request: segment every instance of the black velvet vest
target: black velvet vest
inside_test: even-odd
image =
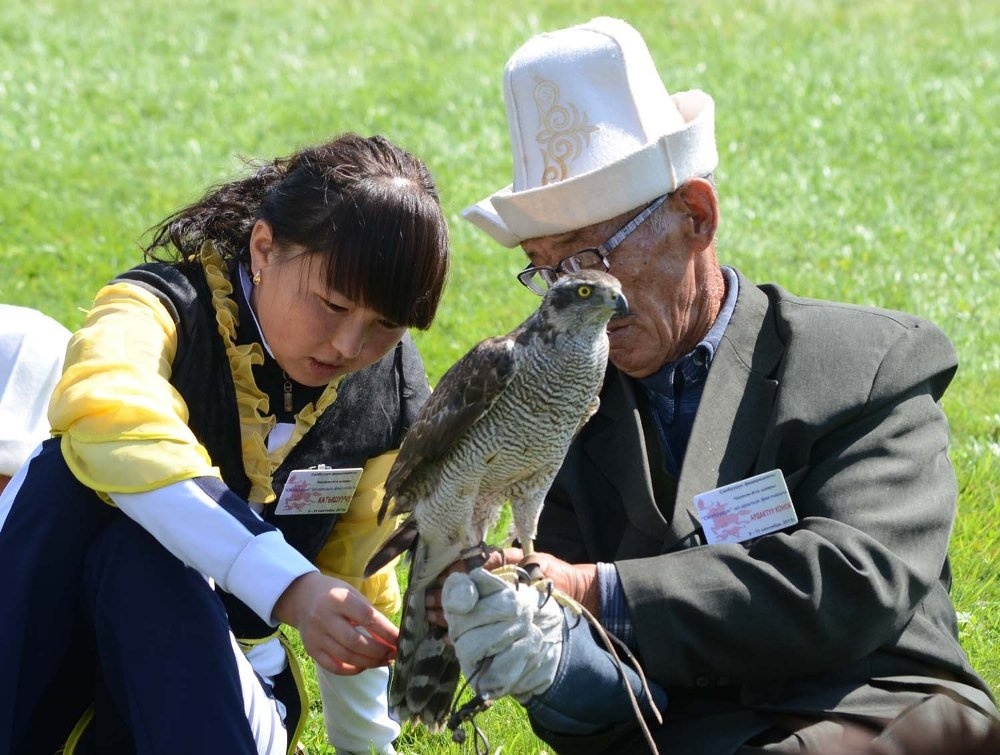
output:
[[[190,415],[189,427],[208,452],[229,488],[245,499],[251,486],[243,465],[236,393],[223,341],[218,332],[209,286],[199,264],[144,263],[118,277],[147,289],[160,299],[176,323],[179,343],[170,381],[186,402]],[[336,399],[290,452],[272,476],[273,493],[279,497],[290,471],[322,464],[335,468],[364,466],[367,460],[396,448],[430,392],[421,358],[407,333],[400,344],[374,365],[343,378]],[[287,541],[313,562],[335,527],[338,514],[276,516],[273,504],[266,506],[262,517],[282,532]],[[244,639],[266,637],[274,631],[235,597],[221,591],[235,636]],[[240,285],[234,266],[229,270],[235,288]]]

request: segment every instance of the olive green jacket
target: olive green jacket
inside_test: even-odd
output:
[[[995,712],[987,687],[974,673],[958,643],[947,550],[956,510],[957,484],[948,456],[949,425],[938,403],[956,370],[956,354],[949,340],[933,324],[903,313],[797,298],[772,285],[757,287],[741,276],[735,310],[710,367],[679,479],[665,473],[659,440],[641,394],[630,380],[609,366],[598,412],[577,437],[555,482],[541,517],[536,547],[575,562],[615,562],[634,625],[641,663],[648,677],[668,690],[667,722],[655,733],[664,753],[729,753],[769,725],[768,712],[889,718],[933,689],[945,689],[981,710]],[[790,528],[740,544],[707,545],[692,501],[696,494],[775,469],[783,472],[799,522]],[[558,752],[645,752],[633,731],[588,742],[551,738]]]

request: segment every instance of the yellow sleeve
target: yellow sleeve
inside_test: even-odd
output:
[[[369,460],[365,466],[348,510],[340,516],[329,538],[316,559],[316,564],[323,573],[346,581],[365,595],[379,611],[391,618],[401,607],[400,590],[395,571],[396,559],[369,578],[364,578],[364,569],[367,562],[381,544],[395,528],[397,521],[395,517],[387,517],[380,526],[377,522],[377,514],[383,498],[385,480],[398,451],[392,451]]]
[[[221,476],[188,426],[188,410],[182,397],[169,382],[177,347],[176,325],[155,295],[140,287],[119,281],[100,290],[82,328],[72,337],[67,352],[66,367],[49,406],[49,420],[54,433],[62,435],[61,450],[71,471],[84,485],[101,492],[143,492],[197,476]]]

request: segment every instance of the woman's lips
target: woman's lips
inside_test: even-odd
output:
[[[344,365],[338,363],[324,362],[313,358],[309,358],[309,365],[312,371],[319,375],[332,377],[345,371]]]

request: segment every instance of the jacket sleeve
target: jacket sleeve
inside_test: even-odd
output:
[[[310,562],[284,540],[281,532],[262,520],[244,500],[228,489],[220,479],[200,478],[171,484],[153,491],[133,494],[113,493],[111,497],[121,510],[150,533],[173,555],[240,599],[268,624],[276,626],[272,613],[277,600],[297,577],[316,570]]]
[[[177,347],[176,325],[160,301],[148,290],[119,281],[100,290],[81,330],[70,341],[64,373],[53,394],[48,416],[54,433],[62,435],[61,448],[70,469],[83,484],[99,492],[143,492],[194,477],[219,477],[219,473],[187,425],[189,409],[169,381]]]

